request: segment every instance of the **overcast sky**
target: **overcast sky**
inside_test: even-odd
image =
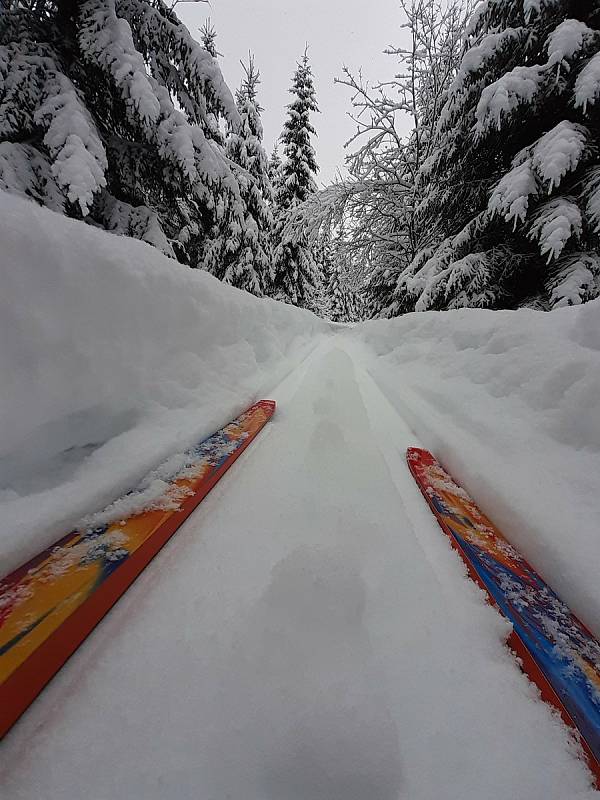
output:
[[[259,98],[264,110],[265,145],[269,154],[284,125],[285,105],[290,102],[289,90],[295,65],[308,42],[320,110],[314,121],[318,136],[315,143],[320,169],[318,183],[330,181],[345,159],[343,145],[356,128],[346,114],[350,107],[350,91],[342,87],[333,85],[334,77],[340,76],[343,63],[356,71],[362,66],[364,74],[371,80],[387,79],[394,74],[395,64],[393,57],[384,55],[382,51],[390,42],[398,43],[404,35],[400,28],[402,20],[397,0],[211,0],[211,6],[200,3],[179,3],[176,11],[196,38],[205,20],[209,15],[218,33],[217,42],[222,70],[231,89],[237,88],[242,72],[239,61],[252,51],[262,76]]]

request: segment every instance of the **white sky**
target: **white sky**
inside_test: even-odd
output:
[[[401,14],[397,0],[211,0],[211,6],[200,3],[178,3],[176,12],[197,39],[205,20],[209,15],[218,33],[217,48],[224,56],[218,60],[232,92],[238,87],[242,72],[239,59],[247,60],[248,51],[252,50],[263,81],[259,89],[259,99],[264,109],[265,146],[269,154],[283,127],[285,108],[291,98],[288,92],[296,63],[308,42],[320,111],[313,121],[318,134],[315,144],[320,168],[318,182],[328,183],[344,160],[343,144],[354,132],[355,126],[345,113],[350,109],[350,90],[332,83],[345,63],[356,72],[360,66],[370,80],[388,80],[395,72],[395,59],[382,53],[387,45],[401,41]]]

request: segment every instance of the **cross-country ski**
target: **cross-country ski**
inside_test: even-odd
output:
[[[442,528],[465,562],[473,579],[487,592],[491,600],[514,626],[509,641],[530,678],[537,684],[545,700],[555,705],[565,720],[579,732],[596,780],[600,782],[600,644],[519,553],[482,513],[464,490],[456,484],[430,452],[417,448],[409,448],[406,453],[409,468]]]
[[[0,738],[4,735],[48,681],[76,649],[257,435],[274,412],[275,404],[271,401],[260,401],[227,426],[184,454],[173,472],[173,465],[163,466],[163,491],[151,501],[143,499],[145,486],[133,491],[99,515],[110,521],[73,531],[0,582]],[[122,519],[124,508],[141,506],[141,510]]]

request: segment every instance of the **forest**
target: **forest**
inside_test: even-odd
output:
[[[176,5],[155,0],[4,0],[0,28],[0,188],[114,233],[142,239],[188,267],[206,270],[221,280],[259,296],[272,297],[340,322],[401,315],[407,312],[464,308],[510,309],[524,307],[546,310],[586,302],[600,295],[600,7],[582,0],[399,0],[399,20],[409,35],[402,46],[388,48],[389,74],[373,85],[340,64],[339,91],[347,91],[356,133],[347,144],[346,165],[331,185],[319,185],[314,142],[317,105],[309,50],[298,56],[284,128],[273,153],[265,153],[261,118],[260,67],[249,55],[241,85],[234,92],[225,82],[220,68],[216,32],[208,20],[197,42],[178,18]]]

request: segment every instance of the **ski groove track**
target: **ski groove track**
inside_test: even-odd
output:
[[[573,800],[600,796],[591,789],[591,778],[566,727],[539,699],[503,644],[511,629],[466,577],[464,567],[444,539],[406,468],[403,451],[419,442],[359,362],[350,338],[341,334],[320,345],[272,394],[279,408],[266,433],[237,462],[2,744],[3,787],[14,800],[59,796],[64,800],[162,798],[221,800],[390,800],[474,799]]]

